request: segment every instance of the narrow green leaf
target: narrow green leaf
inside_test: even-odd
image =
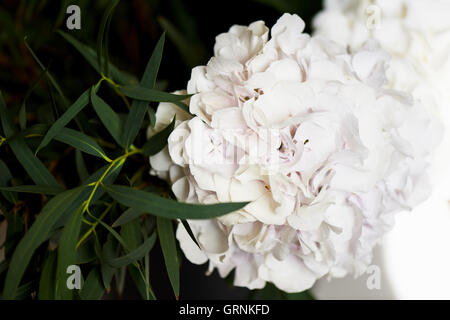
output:
[[[129,252],[130,251],[129,247],[122,237],[112,228],[102,221],[101,220],[97,220],[97,222],[98,222],[110,232],[122,246],[125,250]]]
[[[252,290],[249,295],[249,300],[285,300],[284,292],[283,292],[276,287],[276,286],[271,283],[267,283],[264,288],[255,290]]]
[[[21,130],[25,130],[26,128],[26,103],[29,97],[33,91],[37,86],[45,75],[47,74],[48,70],[48,68],[44,69],[39,76],[27,91],[24,97],[23,101],[19,110],[19,122]]]
[[[67,98],[62,91],[60,87],[56,81],[50,73],[44,66],[27,42],[25,36],[24,42],[25,46],[30,52],[32,56],[38,64],[43,71],[46,71],[45,74],[48,79],[53,86],[56,90],[62,99],[64,104],[68,106],[68,100]]]
[[[177,251],[173,228],[172,224],[172,220],[160,217],[157,217],[157,227],[159,239],[164,258],[167,271],[174,293],[177,301],[179,297],[180,284],[179,263],[177,255]]]
[[[182,58],[189,68],[192,68],[198,65],[205,64],[208,58],[208,51],[201,41],[197,39],[188,37],[184,29],[182,33],[174,24],[164,17],[158,17],[158,21],[162,28],[162,29],[166,30],[169,39],[173,42],[176,47]]]
[[[5,271],[8,269],[9,265],[9,260],[5,260],[1,262],[0,265],[0,275]]]
[[[77,250],[76,246],[80,231],[82,220],[82,206],[76,210],[73,211],[69,220],[62,232],[58,249],[58,270],[57,274],[58,278],[58,296],[63,299],[67,299],[72,300],[74,297],[74,290],[67,289],[67,269],[70,265],[74,265],[77,259]]]
[[[148,111],[150,116],[151,124],[153,127],[157,118],[153,115],[154,111],[150,109],[147,102],[143,101],[134,100],[131,107],[124,129],[124,146],[129,147],[133,142],[137,134],[140,129],[146,113]],[[153,89],[155,85],[158,71],[161,61],[165,38],[165,34],[163,33],[155,47],[151,57],[148,62],[140,83],[140,86],[146,88]]]
[[[151,126],[154,127],[156,123],[156,114],[153,108],[149,106],[147,110],[147,113],[149,117],[150,123]]]
[[[9,145],[19,161],[26,171],[30,176],[34,183],[38,185],[43,185],[59,187],[59,184],[54,177],[48,170],[44,165],[33,153],[22,139],[10,141]]]
[[[155,102],[175,102],[184,100],[190,97],[192,95],[178,95],[164,92],[156,89],[152,89],[146,88],[142,86],[136,85],[128,85],[124,86],[120,86],[119,89],[123,94],[131,98],[142,101]]]
[[[142,244],[143,240],[143,235],[141,229],[142,227],[140,221],[136,220],[134,220],[126,224],[121,227],[120,234],[124,241],[126,242],[128,250],[127,254],[128,253],[134,250]]]
[[[109,68],[109,63],[110,59],[109,52],[109,32],[111,24],[112,18],[112,13],[110,14],[107,20],[104,37],[104,66],[105,70],[104,74],[109,78],[110,77]]]
[[[33,280],[35,281],[31,281],[21,286],[17,289],[16,295],[14,299],[17,300],[24,300],[28,298],[30,298],[30,296],[33,291],[33,287],[36,285],[37,281]]]
[[[136,219],[144,214],[144,212],[131,208],[129,208],[116,220],[112,226],[112,227],[116,227],[121,226]]]
[[[65,190],[61,187],[57,187],[42,185],[21,185],[23,186],[4,187],[0,187],[1,192],[2,191],[13,192],[32,193],[37,194],[56,195],[64,191]]]
[[[35,124],[31,126],[24,130],[17,133],[8,140],[11,141],[20,138],[27,139],[35,137],[42,137],[49,128],[50,126],[46,124],[44,124],[38,123],[40,124]]]
[[[81,181],[84,181],[88,179],[89,175],[87,168],[82,155],[81,151],[77,149],[76,151],[75,149],[75,159],[77,171]]]
[[[117,246],[115,241],[113,237],[109,236],[108,239],[104,245],[102,250],[101,269],[103,284],[105,288],[109,290],[111,282],[115,272],[115,268],[106,262],[110,261],[116,258]]]
[[[120,268],[127,265],[131,264],[144,257],[153,247],[156,241],[156,234],[154,233],[145,240],[143,244],[134,250],[124,256],[107,261],[108,264],[115,268]]]
[[[163,52],[165,39],[165,33],[163,33],[158,41],[150,58],[147,65],[141,80],[140,85],[147,88],[154,88],[156,84],[156,81],[159,69],[162,59]]]
[[[57,251],[50,251],[47,258],[44,263],[43,268],[41,275],[39,284],[38,299],[41,300],[55,300],[56,277],[55,277],[57,270]]]
[[[37,149],[36,154],[41,149],[45,147],[60,131],[64,127],[86,106],[89,102],[90,89],[88,89],[75,101],[73,105],[69,107],[63,115],[52,125]]]
[[[90,272],[87,277],[85,281],[81,291],[80,294],[81,299],[86,300],[99,300],[103,295],[105,291],[105,289],[102,283],[101,277],[97,267],[94,267]]]
[[[121,142],[122,124],[120,117],[113,110],[105,101],[96,95],[94,90],[92,88],[91,93],[91,101],[95,111],[105,127],[114,139],[119,145],[124,146]]]
[[[77,40],[69,34],[62,31],[58,30],[58,33],[67,41],[80,52],[80,53],[97,72],[100,73],[100,69],[97,60],[97,53],[93,49],[82,43]],[[114,66],[110,62],[109,67],[112,79],[121,84],[129,84],[138,83],[138,80],[134,77],[121,71]]]
[[[9,145],[19,161],[35,183],[38,185],[59,186],[58,182],[37,157],[36,158],[23,139],[14,139],[9,141]],[[9,138],[15,135],[17,131],[10,117],[2,96],[0,91],[0,116],[6,138]]]
[[[155,155],[163,149],[167,143],[168,138],[172,132],[175,126],[176,119],[175,118],[177,117],[174,117],[171,123],[165,128],[161,131],[152,136],[144,145],[142,148],[142,153],[147,156]]]
[[[143,299],[147,299],[147,290],[145,282],[143,281],[138,268],[135,267],[137,266],[132,265],[128,265],[128,270],[133,281],[140,294]],[[156,300],[156,298],[153,291],[151,287],[149,287],[149,298],[152,300]]]
[[[117,185],[113,185],[109,186],[103,186],[109,195],[120,203],[126,206],[149,213],[153,215],[173,219],[211,219],[243,208],[249,202],[226,203],[210,204],[206,205],[200,204],[193,204],[181,203],[174,200],[161,197],[155,194],[139,190],[133,189],[129,187]]]
[[[12,179],[12,175],[9,169],[5,163],[0,159],[0,186],[4,187],[8,186],[9,181]],[[15,203],[17,200],[17,194],[12,192],[4,191],[0,192],[5,198],[8,202]]]
[[[48,237],[49,233],[57,220],[68,210],[75,205],[79,205],[74,201],[83,190],[82,186],[59,194],[53,198],[45,205],[38,217],[29,230],[20,241],[16,248],[12,257],[10,267],[7,274],[4,287],[3,296],[6,299],[13,299],[15,296],[22,277],[31,259],[34,252]]]
[[[177,101],[172,103],[176,105],[182,110],[185,111],[185,112],[190,114],[189,106],[186,104],[180,101]]]
[[[201,248],[191,228],[190,227],[189,223],[185,220],[180,220],[183,226],[189,235],[190,237],[197,246],[201,249]]]
[[[100,24],[100,27],[97,39],[97,61],[100,68],[101,73],[105,74],[105,67],[104,63],[106,63],[104,55],[104,51],[106,51],[106,49],[103,42],[105,38],[105,30],[107,26],[109,20],[115,8],[119,2],[119,0],[113,0],[111,1],[110,1],[105,11]]]
[[[12,175],[9,169],[2,159],[0,159],[0,186],[6,186],[11,178],[12,180]]]
[[[129,253],[132,251],[130,247],[122,237],[112,228],[102,221],[97,219],[98,223],[99,223],[109,231],[112,236],[120,243],[123,248],[125,252]],[[154,295],[152,291],[149,283],[147,284],[146,282],[146,293],[148,288],[148,290],[149,296],[154,297]],[[140,265],[136,262],[133,262],[134,266],[138,269],[142,277],[142,273],[140,269]]]
[[[95,140],[88,136],[82,133],[72,129],[68,128],[61,128],[54,138],[56,140],[68,144],[81,151],[94,156],[102,158],[110,162],[110,160],[102,149]]]
[[[65,19],[67,8],[71,3],[73,1],[69,0],[63,0],[61,1],[60,2],[60,9],[59,9],[55,24],[55,28],[59,27],[65,20]]]
[[[75,264],[78,265],[89,263],[93,261],[97,258],[95,251],[94,244],[94,238],[92,238],[88,241],[87,241],[77,249],[77,258]]]

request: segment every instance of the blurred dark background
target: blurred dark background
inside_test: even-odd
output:
[[[192,67],[206,63],[213,52],[213,46],[217,35],[228,30],[234,24],[246,25],[257,20],[264,20],[269,29],[284,12],[297,13],[305,20],[309,33],[312,18],[321,8],[321,0],[229,0],[225,1],[175,0],[122,0],[114,13],[109,34],[109,50],[112,62],[122,70],[140,78],[157,40],[165,29],[167,35],[162,62],[158,78],[158,87],[169,91],[186,88]],[[0,5],[0,88],[9,107],[19,108],[25,98],[26,93],[37,81],[42,71],[25,45],[24,37],[36,55],[58,82],[67,98],[73,101],[87,88],[98,81],[99,75],[76,50],[57,33],[58,29],[69,33],[83,43],[95,49],[98,30],[101,18],[109,0],[50,1],[46,0],[1,0]],[[232,279],[224,280],[215,272],[209,277],[205,276],[207,265],[197,266],[184,259],[181,269],[181,299],[248,299],[249,290],[232,287]],[[160,248],[156,246],[151,255],[151,281],[157,297],[161,299],[174,299],[165,269]],[[44,117],[38,112],[43,105],[50,104],[54,94],[53,89],[46,81],[40,81],[27,99],[27,112],[35,111],[36,117]],[[66,7],[76,3],[81,9],[81,30],[67,30],[66,25]],[[139,298],[138,292],[128,280],[123,299]],[[106,88],[102,94],[113,104],[121,101]],[[52,122],[52,119],[37,119],[41,122]],[[113,292],[104,298],[117,298]]]

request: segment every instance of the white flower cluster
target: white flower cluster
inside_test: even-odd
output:
[[[360,49],[349,54],[343,46],[321,37],[312,37],[302,32],[306,24],[296,15],[284,14],[270,30],[260,21],[244,26],[235,26],[215,39],[214,55],[206,65],[194,68],[186,91],[192,96],[188,102],[191,116],[172,104],[162,102],[158,108],[156,128],[148,130],[153,134],[168,125],[176,114],[176,127],[168,139],[168,147],[150,159],[154,174],[169,181],[178,200],[187,203],[250,202],[245,208],[216,219],[206,220],[190,220],[189,224],[201,248],[197,247],[181,224],[176,232],[180,245],[190,262],[200,264],[209,261],[211,272],[216,268],[223,278],[234,270],[234,285],[260,289],[269,281],[285,292],[299,292],[310,288],[319,277],[340,277],[350,273],[360,275],[370,263],[373,247],[382,235],[392,227],[394,212],[412,207],[426,198],[429,193],[426,171],[428,159],[440,136],[439,127],[424,107],[410,96],[386,87],[385,73],[390,57],[374,42],[368,42]]]
[[[450,124],[450,0],[324,0],[325,9],[314,18],[314,34],[327,37],[349,48],[351,52],[357,50],[369,39],[374,39],[379,42],[381,48],[390,54],[392,58],[386,73],[389,88],[409,92],[418,100],[445,123],[447,128]],[[447,129],[444,139],[436,153],[436,159],[433,163],[431,175],[436,183],[443,179],[450,179],[450,172],[448,164],[450,163],[450,133]],[[373,27],[368,26],[372,21]]]

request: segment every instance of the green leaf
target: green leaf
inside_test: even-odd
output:
[[[123,214],[114,222],[112,226],[115,227],[123,226],[134,221],[146,213],[139,210],[137,210],[133,208],[128,208],[125,212],[121,213]]]
[[[144,214],[144,212],[131,208],[129,208],[116,220],[112,226],[112,227],[116,227],[121,226],[138,218]]]
[[[17,246],[12,257],[10,267],[7,274],[4,287],[3,296],[6,299],[13,299],[15,296],[22,277],[35,251],[44,241],[48,239],[49,233],[56,222],[66,211],[71,209],[74,205],[79,205],[74,201],[83,190],[82,186],[59,194],[50,200],[45,206],[27,233],[26,233]]]
[[[129,247],[122,237],[112,228],[102,221],[97,219],[97,223],[98,222],[110,232],[122,246],[126,251],[130,251]]]
[[[134,220],[126,224],[121,227],[120,234],[123,239],[127,245],[127,253],[128,253],[134,250],[141,245],[143,241],[143,237],[141,229],[141,225],[140,221],[136,220]]]
[[[147,113],[149,117],[150,123],[151,126],[154,127],[156,123],[156,114],[152,107],[149,106],[147,110]]]
[[[140,85],[147,88],[154,88],[156,84],[156,81],[159,69],[162,59],[164,45],[165,39],[165,33],[163,33],[158,41],[150,58],[147,65],[141,80]]]
[[[138,268],[137,269],[135,265],[128,265],[128,270],[133,281],[142,298],[147,300],[147,290],[145,282],[143,281]],[[150,287],[148,291],[149,293],[149,298],[152,300],[156,300],[156,298],[151,287]]]
[[[109,162],[112,161],[106,155],[105,153],[95,140],[88,136],[82,133],[72,129],[68,128],[61,128],[59,132],[55,135],[54,139],[72,146],[77,149],[88,154],[98,157],[102,158]]]
[[[106,102],[95,94],[95,90],[91,89],[91,101],[95,111],[105,127],[117,143],[122,146],[121,139],[122,127],[122,123],[120,118]]]
[[[76,100],[56,122],[52,125],[37,149],[36,154],[41,149],[48,145],[48,144],[61,130],[64,127],[89,103],[89,99],[90,89],[88,89]]]
[[[77,40],[69,34],[62,31],[58,30],[58,33],[67,41],[79,51],[80,53],[97,72],[100,73],[100,70],[97,59],[97,53],[93,49],[82,43]],[[110,62],[109,67],[112,79],[121,84],[129,84],[138,83],[138,80],[134,77],[121,71],[114,66]]]
[[[132,102],[131,108],[124,128],[124,136],[123,145],[128,148],[133,142],[137,134],[141,127],[146,112],[149,111],[151,125],[154,126],[156,119],[147,102],[136,100]],[[158,71],[161,62],[163,49],[165,38],[165,34],[163,33],[158,42],[147,65],[141,80],[140,85],[141,87],[146,88],[153,89],[155,85]]]
[[[87,171],[86,165],[83,158],[81,151],[77,149],[76,151],[75,149],[75,159],[77,171],[81,181],[87,180],[89,176],[88,169]]]
[[[112,171],[109,171],[103,181],[104,185],[108,185],[113,183],[116,179],[120,172],[123,165],[115,166]],[[85,181],[83,181],[83,185],[88,185],[97,181],[105,172],[109,168],[109,163],[98,170],[93,174]],[[78,198],[74,202],[73,200],[72,210],[81,204],[90,194],[92,190],[92,186],[82,191]],[[59,228],[65,225],[68,218],[68,214],[65,214],[60,217],[60,219],[54,224],[52,232],[55,232]],[[101,185],[94,194],[92,198],[91,202],[94,203],[104,195],[105,191]]]
[[[112,260],[116,257],[116,251],[117,246],[115,244],[114,238],[108,235],[108,238],[102,249],[101,268],[102,278],[104,287],[109,290],[111,282],[115,272],[115,268],[106,262]]]
[[[4,161],[0,159],[0,186],[6,186],[8,183],[12,178],[11,172],[10,171]]]
[[[9,144],[15,155],[26,171],[30,176],[34,183],[38,185],[44,185],[58,187],[59,184],[54,177],[48,170],[44,165],[33,153],[22,139],[18,139],[10,142]]]
[[[102,283],[101,277],[97,267],[94,267],[90,272],[87,277],[81,290],[80,295],[81,299],[86,300],[99,300],[103,295],[105,291],[105,289]]]
[[[17,289],[17,291],[16,295],[14,299],[17,300],[23,300],[30,297],[31,293],[33,292],[33,288],[37,282],[38,281],[31,281],[21,286]]]
[[[159,90],[146,88],[142,86],[136,85],[128,85],[124,86],[120,86],[118,90],[128,97],[138,100],[152,102],[175,102],[184,100],[190,97],[192,95],[178,95],[164,92]]]
[[[111,235],[115,237],[118,242],[120,243],[123,248],[125,252],[129,253],[132,251],[130,247],[124,239],[112,228],[102,221],[98,219],[96,220],[109,231]],[[148,291],[148,297],[150,298],[154,298],[154,294],[152,291],[150,284],[145,280],[146,282],[146,294]],[[140,269],[140,265],[136,262],[133,262],[134,266],[138,269],[142,279],[144,279],[143,275]]]
[[[201,249],[201,248],[191,228],[190,227],[189,223],[185,220],[180,220],[183,226],[187,232],[190,237],[197,246]]]
[[[79,265],[89,263],[93,261],[97,258],[94,247],[94,238],[92,238],[88,241],[87,241],[77,249],[77,258],[75,263],[73,264]]]
[[[58,182],[37,157],[35,157],[23,139],[20,138],[9,141],[9,145],[19,161],[35,183],[38,185],[59,186]],[[0,91],[0,116],[6,138],[14,136],[17,131],[10,117],[2,96]]]
[[[225,203],[211,204],[205,205],[181,203],[174,200],[161,197],[155,194],[139,190],[133,189],[129,187],[117,185],[113,185],[109,186],[103,186],[109,195],[123,205],[155,215],[171,219],[211,219],[243,208],[249,202]]]
[[[157,227],[159,239],[161,247],[164,257],[166,267],[171,284],[177,301],[179,297],[180,284],[179,263],[177,253],[176,243],[172,224],[172,220],[166,219],[161,217],[157,217]]]
[[[271,7],[276,10],[277,10],[282,13],[287,12],[296,13],[303,12],[300,10],[299,12],[299,10],[302,6],[301,2],[300,2],[296,0],[254,0],[252,1],[258,2],[267,6]]]
[[[186,104],[180,101],[175,101],[177,102],[173,102],[173,104],[177,105],[179,108],[189,114],[190,114],[189,106]]]
[[[249,295],[249,299],[252,300],[285,300],[284,292],[283,292],[276,287],[276,286],[271,283],[267,283],[264,288],[255,290],[252,290]]]
[[[109,54],[109,32],[111,24],[112,18],[112,13],[111,13],[108,18],[107,21],[104,36],[104,62],[104,66],[105,70],[104,74],[109,78],[110,77],[109,68],[109,63],[110,59]]]
[[[62,232],[58,249],[58,274],[57,272],[58,280],[58,295],[63,299],[67,299],[72,300],[74,297],[74,290],[67,289],[67,269],[70,265],[74,265],[77,260],[77,250],[76,246],[81,228],[82,220],[82,206],[73,212],[69,220]]]
[[[38,123],[40,124],[35,124],[22,131],[17,133],[12,137],[8,140],[14,140],[18,138],[22,138],[27,139],[35,137],[42,137],[49,128],[50,126],[46,124],[44,124]]]
[[[142,153],[147,156],[155,155],[163,149],[167,143],[168,138],[172,132],[175,126],[176,119],[175,118],[177,117],[174,117],[171,123],[165,128],[161,131],[152,136],[144,145],[142,148]]]
[[[62,99],[64,104],[68,106],[68,100],[67,98],[62,91],[60,87],[56,81],[50,73],[44,66],[37,56],[28,44],[25,36],[24,42],[25,46],[30,52],[32,56],[38,64],[43,71],[45,71],[45,74],[47,78],[56,90]]]
[[[0,191],[15,192],[32,193],[39,194],[56,195],[64,191],[64,189],[60,187],[56,187],[43,185],[21,185],[23,186],[4,187],[0,187]]]
[[[119,2],[119,0],[113,0],[109,2],[108,6],[105,11],[100,24],[100,27],[97,39],[97,62],[100,67],[101,73],[106,75],[106,68],[105,66],[107,62],[104,56],[104,51],[108,51],[105,47],[103,42],[105,38],[105,30],[107,26],[109,20],[115,8]]]
[[[26,128],[26,102],[33,91],[37,86],[45,75],[46,75],[48,71],[48,67],[47,69],[43,70],[39,76],[27,91],[24,97],[23,101],[19,110],[19,122],[21,130],[25,130]]]
[[[12,179],[12,175],[9,169],[5,163],[0,159],[0,186],[5,187],[7,186],[9,181]],[[0,192],[5,198],[8,202],[15,203],[17,200],[17,194],[12,192],[4,191]]]
[[[5,260],[1,262],[0,265],[0,276],[9,266],[9,260]]]
[[[127,265],[131,264],[144,257],[153,247],[156,241],[156,234],[154,233],[145,240],[143,244],[134,250],[124,256],[107,261],[108,264],[115,268],[120,268]]]
[[[55,284],[56,277],[55,277],[57,270],[57,251],[50,251],[47,258],[44,263],[43,268],[41,275],[39,284],[38,299],[41,300],[55,300],[55,294],[56,282]]]
[[[192,68],[198,65],[206,64],[208,57],[208,51],[202,43],[202,42],[197,39],[191,38],[186,35],[184,31],[182,32],[171,22],[167,19],[162,16],[158,17],[158,21],[162,28],[162,29],[166,30],[168,36],[173,43],[176,47],[182,58],[189,68]]]

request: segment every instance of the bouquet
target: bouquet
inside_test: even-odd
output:
[[[158,78],[160,64],[165,58],[165,33],[161,34],[139,79],[117,67],[110,58],[109,35],[113,12],[119,1],[108,1],[100,22],[96,51],[67,31],[57,30],[58,35],[85,59],[96,72],[94,79],[70,100],[56,78],[25,38],[22,47],[38,72],[34,83],[19,102],[8,90],[0,93],[0,291],[3,299],[99,299],[115,291],[122,297],[127,280],[131,280],[143,299],[157,299],[159,289],[152,286],[150,256],[157,248],[175,298],[180,298],[180,268],[183,255],[194,264],[208,263],[207,275],[217,270],[220,277],[229,279],[233,285],[255,291],[273,288],[282,297],[311,298],[306,292],[321,278],[335,278],[363,274],[371,263],[373,248],[394,225],[395,212],[412,209],[429,197],[432,188],[429,173],[435,151],[443,136],[443,127],[439,117],[441,103],[432,89],[441,81],[431,79],[432,72],[413,59],[424,59],[421,51],[407,59],[402,58],[407,46],[381,36],[372,37],[355,30],[345,29],[344,14],[353,2],[326,1],[326,10],[316,17],[314,35],[306,33],[304,20],[297,14],[283,13],[270,29],[261,19],[246,25],[235,25],[215,38],[212,57],[200,63],[185,51],[191,47],[179,39],[180,31],[162,17],[159,22],[182,51],[189,66],[190,79],[170,93]],[[40,90],[44,82],[50,99],[37,109],[30,98],[46,99],[32,92]],[[327,29],[334,18],[339,28]],[[430,65],[438,59],[430,55]],[[418,73],[410,77],[410,67]],[[439,79],[449,75],[444,69]]]

